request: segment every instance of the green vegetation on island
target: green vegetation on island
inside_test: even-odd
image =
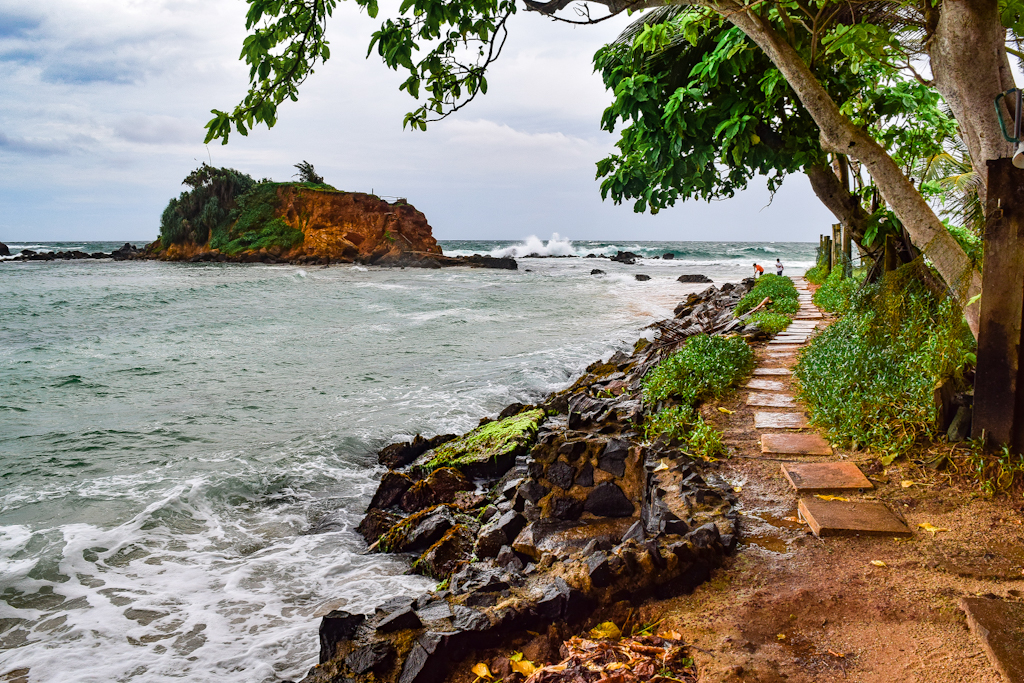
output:
[[[175,244],[207,245],[227,255],[236,255],[242,252],[277,247],[287,250],[302,243],[304,236],[302,231],[292,227],[274,213],[279,204],[278,191],[280,187],[298,187],[321,191],[337,191],[326,183],[306,161],[296,165],[299,172],[298,182],[275,182],[268,179],[254,180],[250,175],[231,168],[217,168],[204,163],[182,182],[191,189],[182,192],[178,198],[170,200],[161,217],[160,242],[165,249]]]

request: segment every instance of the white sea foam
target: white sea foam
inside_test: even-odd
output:
[[[507,257],[520,258],[535,254],[541,256],[574,256],[578,255],[571,240],[561,237],[558,233],[554,233],[546,243],[534,235],[529,236],[524,243],[494,250],[490,255],[497,257]]]

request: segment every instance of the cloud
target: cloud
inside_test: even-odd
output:
[[[18,137],[12,137],[0,132],[0,150],[12,153],[17,153],[30,156],[50,156],[58,154],[67,154],[79,148],[68,141],[60,142],[44,140],[35,140]]]
[[[204,134],[203,128],[194,121],[163,115],[137,115],[124,118],[116,124],[114,131],[116,136],[126,141],[150,145],[193,143]]]
[[[0,14],[0,39],[22,37],[26,35],[39,27],[41,23],[41,19],[35,17],[21,16],[16,14],[4,12]]]

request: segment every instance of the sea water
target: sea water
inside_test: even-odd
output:
[[[782,260],[791,274],[812,266],[816,246],[802,243],[574,242],[556,237],[518,242],[443,242],[447,254],[486,253],[519,257],[519,271],[458,268],[441,270],[94,261],[1,263],[0,272],[0,679],[23,681],[276,681],[300,678],[317,661],[317,617],[333,608],[367,612],[386,598],[428,590],[433,582],[409,573],[404,558],[365,553],[365,543],[354,531],[381,473],[374,453],[392,440],[468,430],[512,401],[530,402],[566,385],[590,362],[629,345],[687,294],[707,286],[677,283],[682,273],[704,273],[719,283],[750,275],[752,262]],[[110,251],[112,243],[8,243],[15,254],[21,249]],[[340,509],[342,526],[328,533],[308,533],[322,516]],[[632,266],[594,257],[628,249],[645,257]]]

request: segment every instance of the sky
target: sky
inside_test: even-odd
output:
[[[307,160],[336,188],[406,198],[426,215],[438,239],[519,239],[556,233],[572,239],[813,241],[834,222],[801,175],[790,176],[773,199],[760,179],[732,200],[684,203],[653,216],[633,214],[632,207],[601,200],[594,164],[613,150],[616,136],[599,129],[600,114],[612,101],[590,63],[593,53],[629,23],[625,17],[593,26],[571,27],[525,11],[513,18],[505,51],[490,73],[488,94],[426,132],[402,130],[402,118],[416,103],[398,88],[403,76],[386,68],[375,54],[366,59],[369,36],[379,23],[342,0],[327,28],[332,57],[302,86],[299,102],[282,104],[274,129],[258,128],[247,137],[233,135],[228,145],[202,143],[211,108],[230,110],[246,93],[248,68],[237,59],[244,33],[245,0],[0,0],[0,241],[113,240],[149,241],[158,235],[160,211],[182,190],[181,180],[203,161],[278,180],[291,179],[298,161]]]

